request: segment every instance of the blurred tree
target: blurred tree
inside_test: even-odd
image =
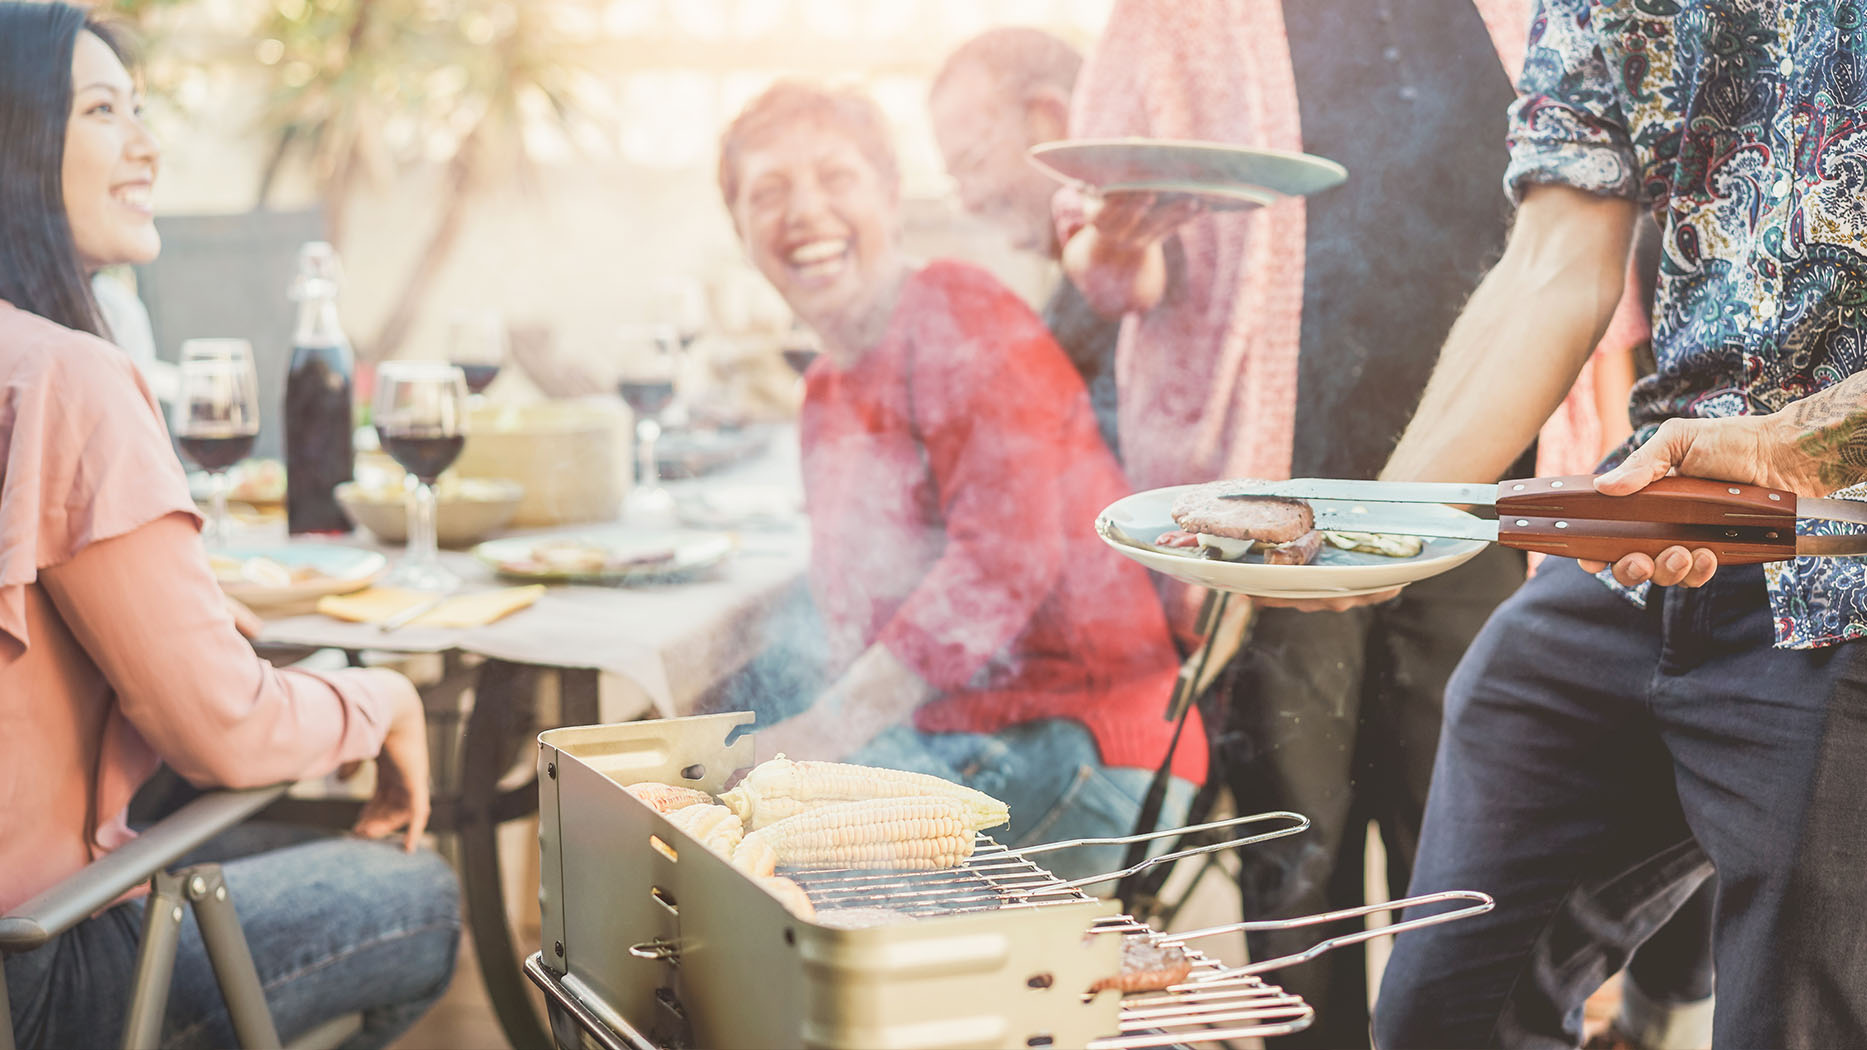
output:
[[[282,171],[301,163],[314,179],[330,241],[343,248],[351,200],[365,180],[379,183],[424,166],[438,166],[443,174],[431,224],[376,337],[359,342],[358,351],[371,360],[391,356],[404,343],[458,241],[475,196],[494,186],[531,185],[534,168],[528,140],[542,128],[553,128],[573,146],[595,131],[610,108],[599,56],[603,0],[270,0],[253,25],[253,61],[268,74],[259,126],[271,141],[253,208],[268,208]],[[211,7],[213,0],[98,0],[96,8],[131,23],[154,41],[184,9]]]
[[[439,164],[444,172],[432,223],[379,331],[359,349],[374,360],[391,356],[404,343],[458,241],[475,196],[489,187],[517,182],[530,185],[533,168],[526,136],[540,124],[556,124],[570,142],[606,108],[594,54],[601,0],[277,0],[260,33],[271,42],[275,85],[264,120],[276,140],[256,205],[264,208],[279,168],[296,155],[309,163],[318,180],[332,240],[342,246],[348,203],[362,177],[380,180],[413,164]]]

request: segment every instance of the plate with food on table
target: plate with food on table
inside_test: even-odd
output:
[[[720,564],[736,550],[738,540],[730,533],[697,531],[668,531],[640,532],[611,530],[566,535],[506,537],[475,546],[473,554],[503,577],[548,582],[619,583],[660,582],[692,576]]]
[[[349,593],[367,587],[386,571],[387,558],[379,552],[340,545],[303,543],[271,546],[241,546],[209,550],[209,561],[221,589],[231,597],[255,609],[299,604],[327,595]]]

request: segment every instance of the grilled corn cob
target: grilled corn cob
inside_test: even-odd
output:
[[[771,846],[780,865],[810,867],[852,867],[926,870],[953,867],[971,856],[975,837],[968,807],[957,799],[941,797],[906,797],[837,803],[816,807],[753,832]]]
[[[803,888],[791,879],[779,876],[768,876],[756,879],[757,884],[777,898],[784,907],[796,917],[810,919],[816,915],[816,908]]]
[[[754,831],[746,833],[732,855],[731,864],[750,875],[757,877],[773,875],[777,861],[776,853],[763,831]]]
[[[709,849],[730,858],[743,839],[743,828],[738,817],[724,806],[714,805],[695,805],[686,807],[668,815],[669,823],[680,829]]]
[[[657,811],[663,813],[670,813],[695,805],[709,805],[714,803],[713,796],[697,789],[671,785],[651,781],[627,785],[624,789]]]
[[[842,763],[788,760],[781,755],[756,766],[736,788],[721,795],[719,800],[739,815],[748,829],[757,829],[825,804],[914,796],[945,797],[962,803],[969,830],[979,831],[1008,823],[1009,815],[1007,804],[973,789],[927,774]]]

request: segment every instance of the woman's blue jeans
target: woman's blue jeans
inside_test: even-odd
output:
[[[459,938],[459,896],[453,871],[431,852],[404,853],[396,844],[330,837],[244,856],[238,839],[259,829],[239,828],[218,840],[224,875],[248,942],[279,1034],[286,1042],[330,1018],[361,1012],[364,1027],[345,1047],[382,1047],[406,1029],[444,992],[452,975]],[[5,977],[18,1044],[23,1048],[114,1047],[121,1038],[143,922],[141,900],[115,905],[34,951],[6,959]],[[192,913],[186,916],[176,959],[162,1039],[163,1047],[231,1047],[237,1042]]]

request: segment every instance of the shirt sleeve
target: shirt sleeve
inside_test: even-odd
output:
[[[946,541],[944,552],[879,633],[878,640],[931,685],[945,690],[962,686],[1024,630],[1062,572],[1061,530],[1083,525],[1062,520],[1062,491],[1068,480],[1067,435],[1072,411],[1088,411],[1087,396],[1062,351],[1027,306],[983,275],[967,274],[904,306],[921,312],[914,327],[909,397],[936,488]]]
[[[237,631],[208,565],[195,524],[183,514],[170,514],[124,535],[85,545],[72,559],[41,571],[41,579],[67,626],[108,680],[125,717],[172,768],[198,786],[245,787],[321,775],[345,762],[375,756],[387,731],[398,694],[413,687],[394,672],[373,668],[321,674],[274,667],[256,656]]]
[[[1638,164],[1616,83],[1598,35],[1600,13],[1586,0],[1541,0],[1533,16],[1517,101],[1511,106],[1509,121],[1510,163],[1504,177],[1506,192],[1518,202],[1528,186],[1536,184],[1565,185],[1598,195],[1638,199],[1639,190]]]

